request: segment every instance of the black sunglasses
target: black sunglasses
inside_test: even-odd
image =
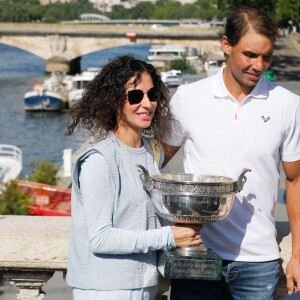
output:
[[[145,94],[147,93],[148,97],[151,102],[155,102],[159,100],[160,96],[160,90],[157,89],[153,87],[149,91],[144,93],[142,90],[138,89],[128,91],[127,97],[129,102],[131,105],[135,104],[139,104],[142,100]]]

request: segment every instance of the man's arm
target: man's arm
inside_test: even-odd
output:
[[[161,145],[162,143],[164,154],[164,160],[162,166],[162,168],[166,166],[166,165],[169,161],[177,152],[180,148],[180,146],[172,146],[162,142]]]
[[[295,292],[300,290],[300,160],[295,162],[283,162],[283,167],[286,174],[286,196],[287,210],[289,218],[291,230],[292,238],[292,257],[288,264],[286,273],[288,293],[289,295]]]

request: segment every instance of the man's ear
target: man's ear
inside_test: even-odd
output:
[[[226,56],[230,56],[232,47],[230,45],[228,39],[226,35],[225,34],[222,38],[222,46],[223,52],[224,52]]]

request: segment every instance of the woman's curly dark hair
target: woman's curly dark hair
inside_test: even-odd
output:
[[[118,113],[122,111],[124,103],[126,89],[125,86],[129,79],[135,76],[134,84],[138,83],[143,72],[147,72],[151,76],[154,87],[160,91],[160,97],[150,126],[142,131],[146,136],[152,136],[159,141],[170,131],[167,121],[173,119],[170,109],[169,103],[170,101],[168,89],[161,79],[152,65],[137,59],[131,56],[121,56],[114,59],[101,68],[99,72],[91,82],[88,87],[84,92],[80,101],[71,108],[69,116],[69,123],[66,135],[72,135],[75,130],[86,129],[96,138],[100,138],[106,135],[108,131],[115,129],[117,125],[117,121]]]

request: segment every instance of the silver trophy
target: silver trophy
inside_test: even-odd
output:
[[[241,191],[247,179],[245,173],[252,170],[246,168],[241,170],[237,176],[237,180],[228,177],[209,175],[183,174],[158,174],[150,177],[148,172],[143,166],[137,165],[142,171],[140,178],[144,187],[150,194],[157,214],[164,219],[177,223],[186,224],[197,224],[214,222],[224,219],[228,214],[232,206],[235,194]],[[163,276],[170,278],[193,279],[205,279],[218,280],[221,278],[222,258],[210,249],[206,249],[204,244],[198,246],[170,249],[164,249],[159,269]]]

